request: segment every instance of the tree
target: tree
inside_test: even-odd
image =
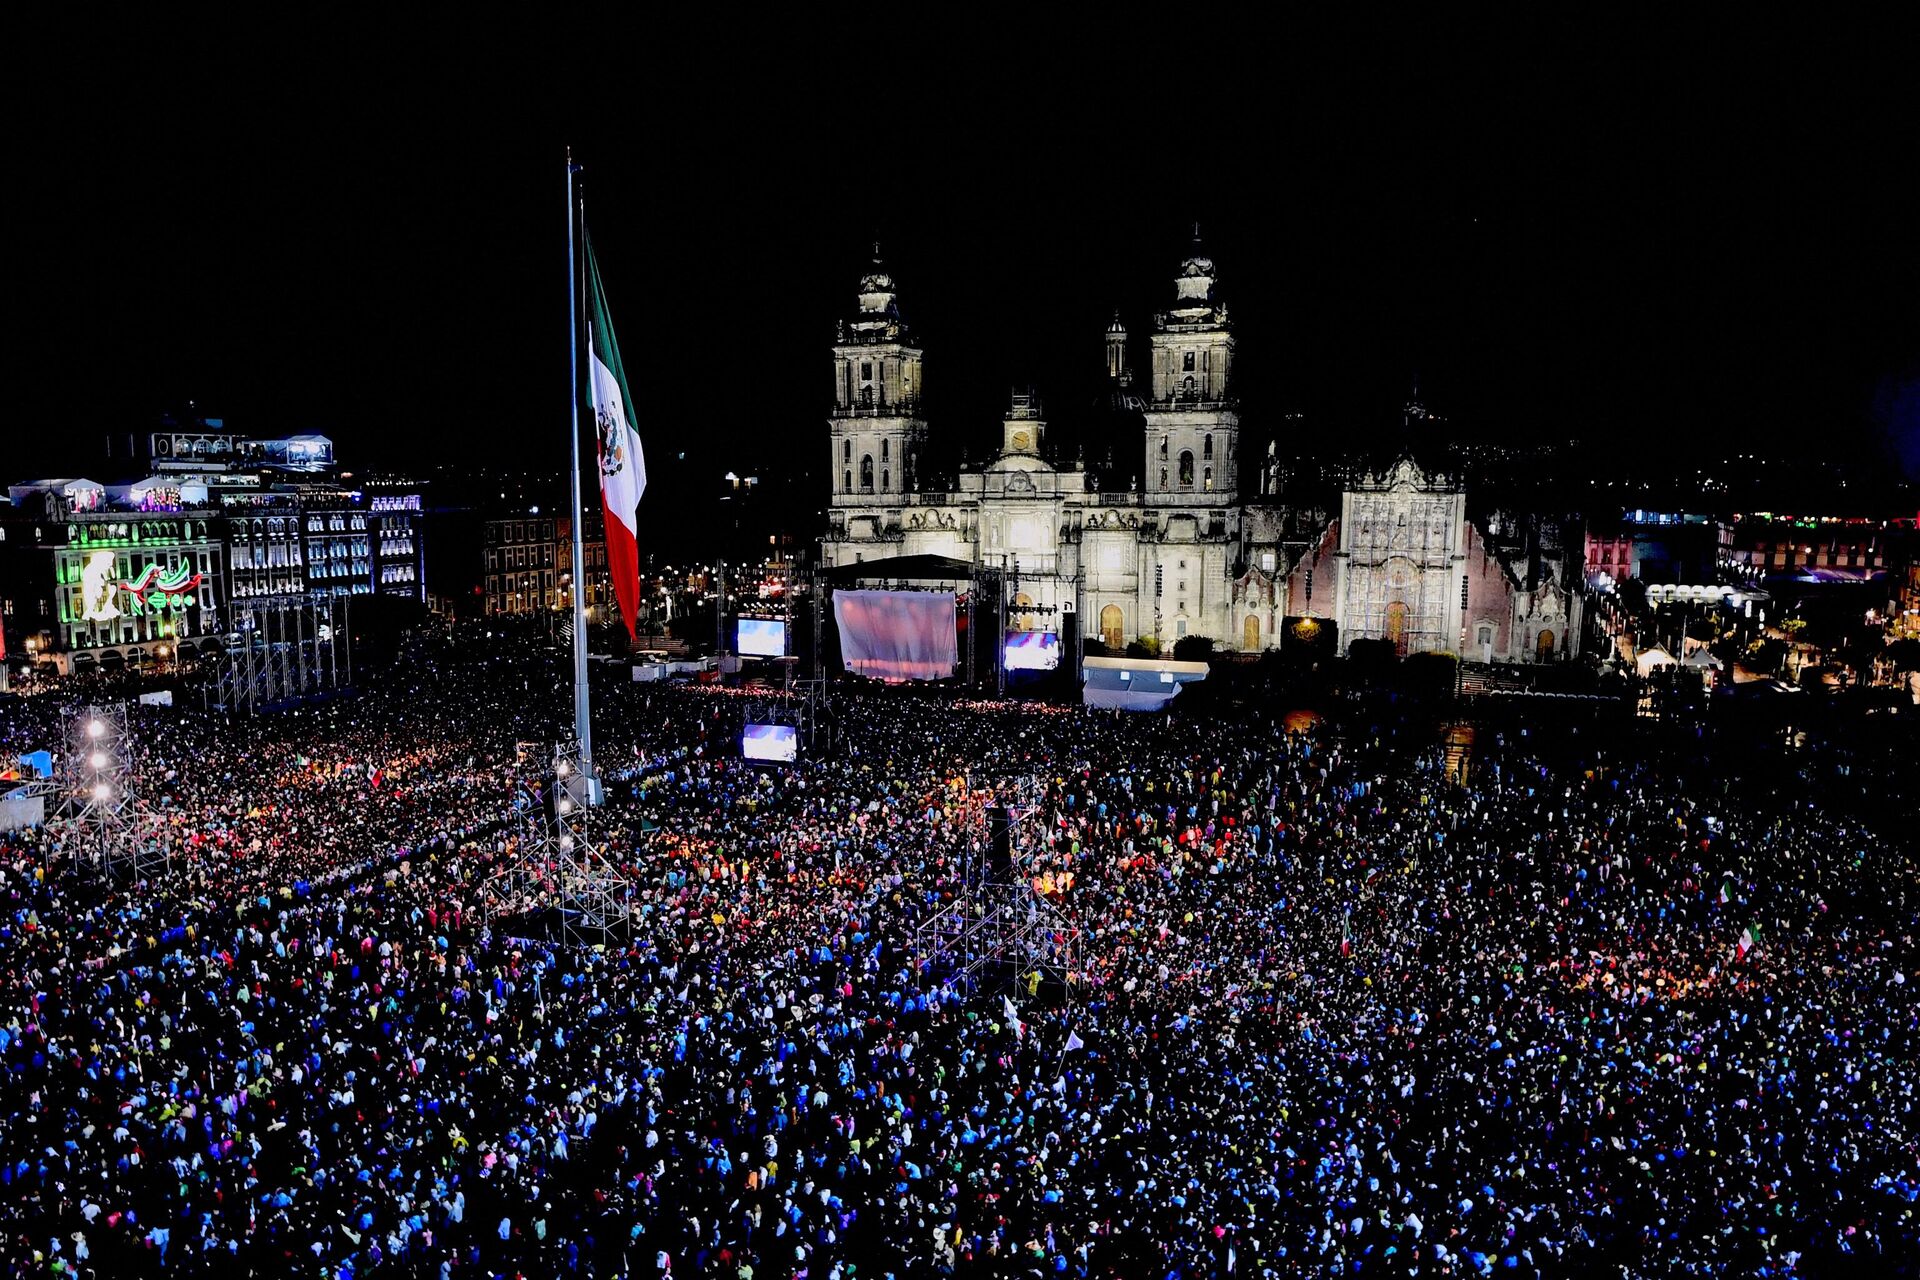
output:
[[[1426,652],[1410,655],[1402,666],[1401,683],[1408,692],[1429,696],[1449,696],[1455,688],[1458,659],[1452,653],[1438,652]]]
[[[1173,656],[1175,660],[1191,662],[1207,662],[1213,654],[1215,643],[1211,638],[1198,635],[1187,635],[1178,639],[1173,648]]]
[[[1397,655],[1394,642],[1381,638],[1361,638],[1353,641],[1349,647],[1349,657],[1356,667],[1366,670],[1380,669],[1390,665]]]

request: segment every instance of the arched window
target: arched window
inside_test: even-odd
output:
[[[869,493],[873,492],[874,480],[874,463],[871,455],[863,455],[860,468],[861,476],[861,491]]]
[[[1169,456],[1169,439],[1163,436],[1159,446],[1159,454],[1163,459]]]
[[[890,473],[887,469],[883,468],[881,472],[881,492],[887,492],[890,490]]]
[[[1160,489],[1165,490],[1168,486],[1168,471],[1165,467],[1161,467],[1159,474],[1159,485]]]
[[[843,440],[843,461],[851,462],[851,439]]]
[[[1194,482],[1194,456],[1190,450],[1183,450],[1179,456],[1179,483],[1182,488],[1191,488]]]
[[[861,406],[870,408],[873,403],[873,389],[871,385],[866,385],[861,388]]]
[[[1188,400],[1196,400],[1196,382],[1194,376],[1188,375],[1183,379],[1182,388],[1182,398]]]
[[[882,447],[881,458],[883,462],[888,460],[890,456],[890,440],[882,438]]]
[[[1203,483],[1203,488],[1207,491],[1212,491],[1214,487],[1214,480],[1213,469],[1210,465],[1204,468]]]
[[[1204,437],[1203,444],[1203,459],[1211,460],[1214,456],[1213,438],[1210,433]]]
[[[843,473],[843,490],[851,492],[853,485],[853,474],[851,469],[846,469]]]

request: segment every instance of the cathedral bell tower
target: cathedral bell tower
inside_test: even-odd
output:
[[[871,506],[892,502],[913,489],[926,429],[922,411],[922,353],[900,311],[894,279],[884,267],[876,242],[872,262],[859,284],[857,311],[839,325],[834,348],[834,400],[830,417],[831,493],[834,506]]]
[[[1151,345],[1151,391],[1146,408],[1145,494],[1150,503],[1229,505],[1237,500],[1238,411],[1231,380],[1234,343],[1226,306],[1216,296],[1217,277],[1213,261],[1202,252],[1197,225],[1192,245],[1176,276],[1174,305],[1156,316]]]

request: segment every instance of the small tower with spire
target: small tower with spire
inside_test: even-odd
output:
[[[1132,378],[1127,359],[1128,332],[1121,318],[1119,310],[1115,309],[1112,319],[1106,331],[1106,356],[1107,374],[1114,387],[1123,389],[1130,386]]]

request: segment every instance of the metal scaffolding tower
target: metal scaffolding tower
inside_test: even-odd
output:
[[[232,626],[226,638],[226,649],[215,681],[207,696],[209,705],[231,712],[246,714],[344,688],[351,684],[349,597],[312,593],[300,597],[271,597],[234,601],[230,614]]]
[[[630,921],[631,885],[606,855],[600,779],[585,768],[581,744],[571,740],[561,743],[554,754],[554,793],[551,859],[555,873],[562,940],[578,945],[602,945],[624,934]]]
[[[490,878],[483,894],[489,916],[495,919],[516,918],[531,922],[545,912],[555,912],[559,940],[572,945],[603,945],[625,936],[630,916],[631,885],[603,849],[604,814],[596,791],[600,783],[582,767],[579,742],[567,739],[553,750],[550,769],[520,775],[520,805],[530,816],[525,828],[510,841],[501,866]]]
[[[1072,991],[1079,980],[1082,933],[1064,913],[1033,890],[1022,870],[1021,850],[1032,846],[1039,824],[1041,785],[1036,779],[1008,780],[996,788],[996,803],[983,810],[984,839],[976,838],[963,856],[962,886],[952,901],[917,929],[915,946],[969,990],[979,991],[1036,972]]]
[[[146,829],[138,804],[133,735],[126,703],[73,707],[65,715],[65,749],[58,776],[63,824],[76,866],[87,866],[108,875],[130,874],[141,880],[168,869],[168,850],[160,832]]]

